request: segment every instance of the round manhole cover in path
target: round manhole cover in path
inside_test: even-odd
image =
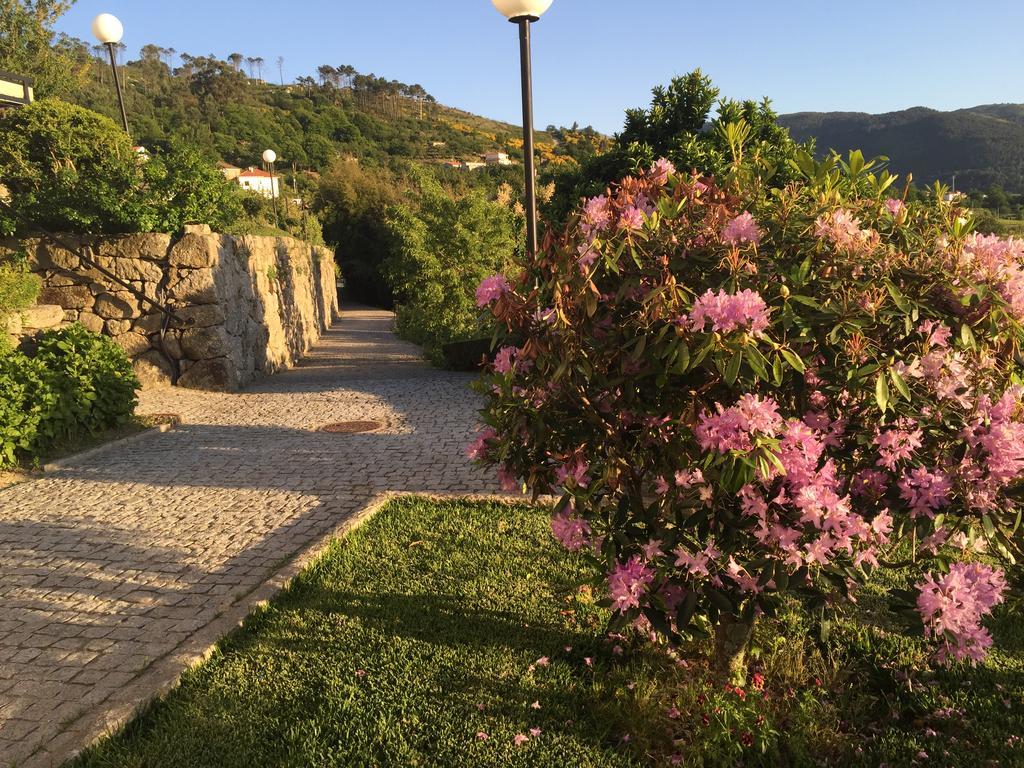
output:
[[[353,434],[371,432],[376,431],[382,428],[383,424],[373,421],[348,421],[328,424],[319,428],[320,432],[332,434]]]

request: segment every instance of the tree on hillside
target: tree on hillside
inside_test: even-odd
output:
[[[254,62],[256,66],[257,72],[257,79],[262,82],[263,78],[262,68],[265,61],[262,57],[255,57]]]
[[[745,154],[758,161],[749,166],[758,168],[760,183],[782,186],[793,177],[794,171],[789,162],[800,147],[776,121],[777,116],[767,98],[760,102],[720,99],[720,90],[699,69],[675,79],[666,87],[654,87],[650,107],[627,110],[623,131],[615,136],[614,145],[610,152],[593,157],[578,168],[560,171],[556,178],[557,193],[547,211],[549,218],[562,221],[582,198],[601,194],[612,181],[634,173],[640,168],[648,168],[657,158],[665,157],[679,168],[719,176],[730,166],[730,148],[742,134]],[[717,101],[719,110],[713,119],[709,114]]]
[[[0,69],[30,76],[36,79],[35,89],[38,96],[65,95],[75,88],[79,79],[74,60],[54,44],[53,24],[73,5],[73,0],[0,0]]]
[[[240,53],[235,52],[230,54],[227,59],[234,68],[236,72],[240,72],[242,65],[246,58]]]
[[[285,61],[283,56],[278,56],[276,61],[279,72],[280,82],[281,85],[284,86],[284,82],[283,67]]]

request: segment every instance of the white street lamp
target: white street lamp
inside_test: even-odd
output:
[[[267,166],[271,177],[271,185],[272,197],[274,205],[276,227],[280,228],[280,219],[278,211],[276,181],[274,173],[274,165],[278,157],[276,152],[272,149],[267,149],[262,153],[262,158]]]
[[[130,133],[119,75],[117,67],[115,50],[118,43],[122,40],[124,32],[123,26],[119,19],[111,14],[104,13],[95,17],[92,23],[92,31],[95,38],[108,49],[121,113],[123,126],[126,133]]]
[[[524,160],[527,224],[527,255],[534,258],[538,249],[536,195],[536,184],[534,148],[532,78],[532,65],[530,25],[541,17],[550,7],[554,0],[492,0],[494,7],[511,22],[519,26],[523,111]]]

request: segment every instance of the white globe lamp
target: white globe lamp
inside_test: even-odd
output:
[[[494,7],[509,20],[515,22],[522,19],[537,20],[550,8],[553,0],[492,0]]]
[[[122,40],[124,32],[123,26],[119,19],[113,15],[108,13],[102,13],[95,17],[92,23],[92,31],[95,38],[101,43],[105,45],[116,44]]]
[[[262,158],[266,163],[271,164],[275,163],[277,159],[277,155],[275,151],[271,149],[267,149],[262,153]]]

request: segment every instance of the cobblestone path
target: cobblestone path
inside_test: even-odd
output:
[[[473,493],[498,491],[493,481],[470,466],[462,455],[475,423],[476,397],[468,388],[471,376],[434,370],[421,361],[418,349],[392,336],[390,313],[353,307],[299,368],[260,381],[239,394],[218,394],[170,389],[143,392],[139,413],[177,413],[184,421],[178,428],[72,461],[40,479],[0,491],[0,766],[53,767],[132,713],[133,708],[173,684],[180,672],[279,584],[296,555],[307,557],[319,542],[386,491]],[[370,434],[333,435],[315,431],[326,423],[375,419],[385,428]]]

